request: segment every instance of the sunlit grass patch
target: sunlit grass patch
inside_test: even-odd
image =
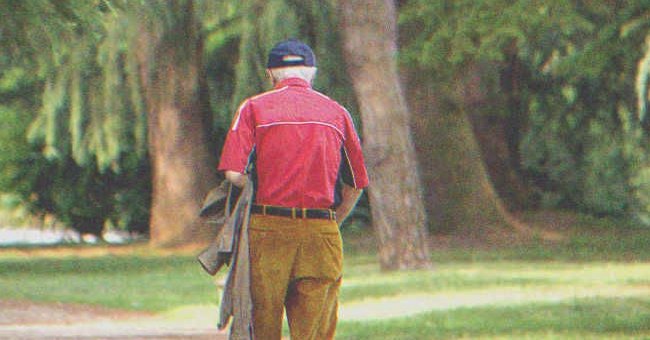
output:
[[[161,311],[189,304],[200,304],[208,302],[217,302],[218,296],[213,279],[205,274],[193,257],[165,256],[161,257],[119,256],[103,256],[91,258],[49,258],[0,260],[0,299],[13,299],[52,302],[68,302],[88,304],[132,310]]]
[[[650,285],[650,263],[609,263],[569,263],[537,261],[533,262],[499,261],[495,262],[449,263],[437,265],[435,269],[427,271],[399,272],[382,273],[377,266],[359,265],[351,264],[347,267],[340,297],[343,303],[388,296],[397,296],[401,294],[435,293],[511,287],[531,289],[580,289],[598,286]]]
[[[189,304],[216,303],[220,294],[213,278],[205,274],[192,256],[136,256],[120,255],[85,258],[0,258],[0,298],[84,303],[135,310],[161,311]],[[650,263],[636,262],[605,262],[573,263],[534,261],[452,262],[437,264],[433,270],[406,272],[382,272],[377,264],[367,257],[350,258],[346,261],[344,278],[340,297],[343,304],[379,298],[418,294],[437,294],[505,288],[512,289],[559,289],[576,290],[604,286],[621,286],[650,285]]]
[[[479,289],[467,291],[443,292],[432,294],[407,294],[394,297],[386,297],[343,304],[340,310],[340,318],[346,321],[386,319],[413,315],[431,311],[486,306],[510,306],[544,302],[559,302],[582,298],[603,298],[646,297],[650,296],[650,286],[605,286],[583,287],[553,287],[536,288],[508,287]]]
[[[479,338],[490,339],[574,339],[597,338],[643,338],[650,335],[650,298],[606,298],[589,298],[557,303],[536,303],[514,306],[493,306],[429,312],[415,316],[378,321],[354,322],[340,322],[337,339],[447,339],[458,338],[475,339]]]

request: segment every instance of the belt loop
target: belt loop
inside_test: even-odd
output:
[[[334,220],[333,216],[333,212],[332,209],[328,209],[330,220]]]
[[[307,208],[302,208],[302,217],[303,219],[307,218]]]
[[[295,219],[296,219],[296,208],[291,208],[292,218]]]
[[[266,211],[267,205],[262,205],[262,214],[265,215],[266,215]]]

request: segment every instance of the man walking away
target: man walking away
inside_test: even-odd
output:
[[[275,85],[272,90],[247,99],[240,106],[227,136],[219,166],[229,180],[240,187],[248,180],[245,172],[252,161],[255,195],[249,229],[251,280],[251,292],[253,304],[253,332],[256,339],[265,340],[280,339],[283,313],[285,308],[292,339],[333,339],[337,321],[338,295],[342,272],[342,242],[338,227],[354,207],[368,180],[358,135],[347,110],[331,99],[311,88],[311,84],[316,72],[315,57],[310,47],[298,40],[290,39],[277,44],[268,55],[267,72]]]

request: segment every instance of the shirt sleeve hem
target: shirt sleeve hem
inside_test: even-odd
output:
[[[223,172],[228,171],[232,171],[244,174],[245,172],[245,166],[242,170],[242,168],[238,168],[231,166],[219,166],[217,169],[218,171]]]

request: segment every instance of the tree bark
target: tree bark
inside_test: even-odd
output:
[[[369,196],[374,229],[378,242],[381,269],[390,270],[425,268],[430,266],[429,242],[413,143],[409,126],[409,112],[403,96],[396,65],[397,35],[395,5],[392,1],[358,0],[341,0],[339,4],[344,46],[344,55],[361,110],[363,126],[364,146],[370,178]]]
[[[150,225],[150,242],[155,245],[169,246],[206,241],[215,233],[198,218],[198,211],[205,195],[216,183],[215,159],[214,150],[210,150],[211,117],[202,62],[203,49],[198,25],[194,17],[193,1],[169,2],[175,21],[171,27],[162,28],[151,25],[141,27],[138,56],[141,80],[148,110],[148,127],[149,151],[152,164],[152,201]]]
[[[479,145],[473,131],[467,112],[472,109],[472,101],[482,97],[476,93],[471,93],[473,86],[463,79],[456,87],[460,93],[452,94],[435,91],[433,81],[426,73],[414,67],[408,71],[410,102],[416,113],[413,126],[416,138],[422,142],[418,149],[419,160],[423,170],[423,180],[428,200],[427,208],[430,218],[434,218],[438,233],[451,235],[452,243],[457,241],[463,244],[473,244],[477,242],[488,245],[492,242],[501,242],[527,233],[527,228],[515,219],[505,208],[493,185],[484,165]]]
[[[477,99],[469,104],[468,117],[472,125],[474,134],[478,142],[486,169],[497,193],[509,210],[513,211],[533,207],[534,203],[532,188],[525,183],[520,171],[521,158],[518,149],[519,133],[522,129],[525,118],[527,113],[521,102],[522,95],[519,84],[524,76],[522,71],[523,67],[513,51],[508,56],[508,62],[501,65],[494,63],[486,63],[466,68],[476,75],[471,80],[476,83],[475,88],[484,89],[473,96]]]

